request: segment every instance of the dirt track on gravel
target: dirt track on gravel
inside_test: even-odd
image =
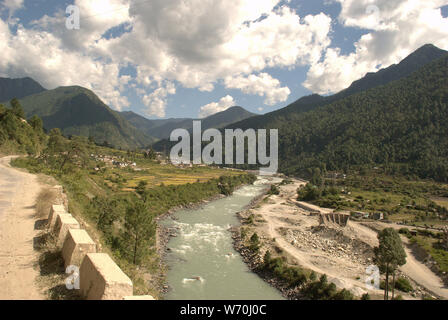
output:
[[[38,233],[35,229],[36,220],[34,207],[37,196],[41,190],[41,186],[38,182],[36,176],[22,172],[10,167],[9,163],[12,157],[0,158],[0,300],[39,300],[46,299],[36,282],[39,273],[37,264],[38,262],[38,255],[34,248],[34,239]]]

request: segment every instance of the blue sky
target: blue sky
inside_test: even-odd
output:
[[[260,39],[252,44],[250,54],[242,50],[231,55],[223,49],[241,36],[241,29],[231,25],[254,17],[244,9],[251,6],[247,0],[233,0],[232,6],[228,7],[218,1],[205,13],[195,8],[184,8],[187,21],[198,21],[191,25],[191,34],[165,24],[165,20],[172,18],[178,0],[162,1],[101,0],[103,5],[94,7],[88,0],[69,1],[51,0],[2,0],[0,18],[9,31],[6,42],[13,43],[0,66],[0,75],[12,77],[31,76],[50,89],[60,85],[82,85],[91,88],[113,108],[125,111],[131,110],[149,118],[196,117],[224,110],[232,104],[239,105],[254,113],[267,113],[283,107],[303,96],[314,92],[329,94],[344,88],[367,72],[376,71],[378,65],[387,66],[400,60],[423,44],[431,42],[447,50],[448,1],[428,1],[420,5],[413,4],[408,19],[397,12],[412,2],[397,0],[395,7],[382,1],[332,1],[328,0],[300,1],[252,1],[255,12],[265,5],[261,20],[272,18],[272,30],[253,21],[247,31],[255,35],[245,40]],[[81,9],[81,29],[76,31],[63,30],[65,7],[76,3]],[[379,10],[379,21],[370,20],[368,6],[374,4]],[[409,28],[418,28],[421,37],[415,39]],[[372,55],[381,46],[385,46],[388,53]],[[211,42],[210,59],[202,56]],[[241,7],[239,21],[231,15]],[[197,6],[198,0],[191,0],[186,5]],[[264,63],[253,62],[250,57],[256,57]],[[215,14],[217,22],[207,18]],[[279,58],[284,51],[289,51],[287,56]],[[319,53],[309,57],[307,51]],[[305,16],[314,18],[305,23]],[[217,30],[216,40],[212,30]],[[248,63],[242,58],[247,54]],[[182,18],[177,18],[182,27]],[[166,60],[160,63],[159,56]],[[213,88],[203,89],[212,84]]]

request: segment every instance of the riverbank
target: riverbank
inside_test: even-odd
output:
[[[276,289],[280,291],[284,298],[292,301],[297,296],[297,292],[291,290],[287,284],[278,279],[270,273],[263,270],[262,268],[263,264],[263,260],[259,254],[252,251],[242,236],[244,226],[247,221],[247,217],[250,210],[254,209],[262,203],[266,197],[266,192],[262,194],[252,201],[250,205],[244,210],[238,213],[237,216],[240,222],[240,226],[231,228],[234,249],[240,254],[243,260],[252,272],[259,276],[264,281]],[[270,188],[271,183],[266,189],[266,191]]]
[[[342,228],[336,226],[320,228],[319,218],[310,214],[299,208],[296,202],[297,194],[297,189],[306,183],[300,180],[291,180],[285,183],[277,184],[278,194],[267,195],[250,209],[243,212],[239,215],[242,225],[234,234],[235,242],[235,247],[241,254],[252,270],[283,293],[289,299],[314,298],[313,288],[317,286],[316,281],[320,275],[326,275],[329,283],[324,286],[336,285],[332,294],[325,298],[332,299],[351,298],[349,291],[359,298],[366,293],[364,280],[366,267],[371,264],[374,244],[364,245],[362,250],[358,250],[360,241],[354,239],[366,237],[361,231],[351,226]],[[265,264],[265,255],[268,251],[271,263]],[[368,292],[371,295],[382,293],[378,292]],[[254,249],[254,240],[258,248]]]
[[[280,291],[289,299],[299,299],[303,297],[302,291],[307,289],[312,281],[321,275],[326,275],[329,282],[334,284],[340,289],[350,290],[356,297],[360,297],[368,293],[372,299],[384,299],[382,290],[367,290],[365,285],[366,271],[367,267],[373,264],[373,248],[378,246],[377,232],[357,221],[349,221],[345,227],[335,224],[321,224],[318,216],[301,208],[296,201],[297,195],[297,189],[305,182],[293,179],[291,184],[278,184],[279,194],[262,196],[258,198],[248,210],[241,212],[238,216],[242,226],[233,230],[234,247],[241,255],[251,270]],[[413,285],[413,290],[407,294],[403,292],[399,293],[407,300],[411,300],[433,296],[433,292],[441,292],[441,281],[433,281],[428,286],[433,290],[426,290],[421,285],[432,279],[432,275],[424,276],[430,273],[429,269],[423,272],[422,263],[417,262],[412,251],[407,249],[408,261],[397,276],[410,280]],[[310,276],[299,285],[291,285],[290,276],[296,272]],[[275,263],[267,266],[263,261],[267,250]],[[392,226],[389,224],[376,223],[381,225],[381,229]],[[252,237],[256,238],[257,250],[253,250],[254,244]],[[331,209],[317,208],[320,212],[327,212]],[[419,270],[418,275],[414,270]]]

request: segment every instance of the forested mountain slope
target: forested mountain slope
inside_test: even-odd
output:
[[[280,162],[282,171],[289,173],[300,173],[311,167],[325,167],[329,169],[343,169],[353,165],[376,164],[387,164],[406,173],[413,173],[423,177],[428,177],[448,182],[448,54],[444,57],[422,68],[408,77],[337,101],[309,112],[292,114],[289,119],[279,119],[270,123],[268,128],[280,128]]]
[[[32,79],[27,77],[27,78],[12,79],[8,78],[0,78],[0,102],[4,102],[9,101],[14,98],[18,98],[19,99],[25,97],[29,95],[36,94],[45,91],[46,89],[42,87],[39,83]]]
[[[90,90],[76,86],[70,87],[60,87],[56,89],[46,91],[20,99],[22,105],[27,117],[35,115],[39,116],[43,121],[45,129],[60,128],[65,136],[74,135],[83,136],[92,138],[98,143],[102,143],[106,142],[111,145],[118,148],[129,149],[143,147],[150,145],[154,140],[134,127],[117,112],[111,109],[105,104]]]
[[[262,128],[271,126],[271,122],[282,121],[287,121],[289,117],[295,113],[306,112],[318,107],[329,104],[354,94],[398,80],[410,75],[424,66],[439,59],[448,53],[448,52],[440,49],[432,45],[428,44],[420,48],[406,58],[398,64],[390,66],[375,73],[369,73],[361,79],[356,81],[348,88],[334,95],[324,97],[316,94],[304,97],[284,108],[267,114],[255,117],[235,123],[229,127],[246,129],[249,128]]]

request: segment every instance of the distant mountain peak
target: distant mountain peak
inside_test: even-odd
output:
[[[202,120],[209,118],[217,116],[220,116],[228,114],[233,114],[238,113],[246,115],[257,115],[255,114],[250,112],[244,108],[240,106],[232,106],[227,109],[208,116]]]
[[[374,73],[368,73],[362,78],[353,82],[351,86],[337,94],[333,97],[338,97],[342,95],[346,96],[370,89],[377,86],[384,85],[408,76],[426,65],[440,58],[448,53],[448,52],[437,47],[431,44],[426,44],[409,55],[399,63],[380,70]]]
[[[363,78],[353,82],[351,86],[334,95],[324,97],[316,94],[305,96],[290,104],[284,108],[268,113],[247,119],[232,125],[232,127],[251,128],[261,128],[268,127],[274,123],[278,125],[279,121],[290,119],[292,115],[308,112],[316,108],[321,107],[352,95],[377,87],[388,84],[391,82],[404,78],[419,70],[425,66],[439,59],[448,54],[448,52],[441,49],[431,44],[426,44],[415,51],[398,64],[389,66],[374,73],[369,73]]]
[[[121,112],[122,116],[128,120],[133,126],[139,129],[147,134],[160,139],[168,139],[172,131],[180,128],[188,130],[192,130],[193,125],[193,121],[199,119],[187,118],[161,119],[159,120],[150,120],[133,112]],[[234,106],[225,110],[209,116],[200,120],[202,121],[202,129],[205,130],[212,128],[220,129],[233,123],[237,122],[256,116],[256,114],[250,112],[240,106]]]
[[[41,93],[47,90],[36,81],[28,76],[23,78],[17,78],[13,79],[9,78],[0,78],[0,102],[7,102],[14,98],[22,99],[21,98],[34,94]]]

